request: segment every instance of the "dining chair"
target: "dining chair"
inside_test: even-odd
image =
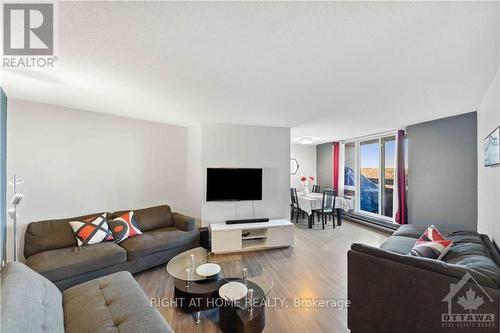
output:
[[[299,218],[302,212],[302,218],[305,218],[306,214],[300,207],[296,188],[290,188],[291,202],[291,219],[293,222],[294,214],[295,210],[296,212],[296,223],[298,223]]]
[[[320,186],[318,185],[313,185],[312,188],[312,192],[315,193],[321,193]]]
[[[312,210],[312,220],[314,224],[314,216],[315,212],[318,216],[318,219],[321,219],[322,224],[322,228],[325,229],[325,224],[327,224],[327,217],[333,219],[333,228],[335,228],[335,191],[329,190],[325,190],[323,193],[321,208]]]
[[[334,186],[328,185],[324,185],[320,187],[324,190],[322,191],[335,191],[333,187]],[[328,220],[332,219],[331,218],[330,214],[329,216],[328,214]],[[318,193],[322,193],[321,191]]]
[[[329,185],[324,185],[320,187],[324,190],[322,191],[331,191],[333,190],[333,186]]]

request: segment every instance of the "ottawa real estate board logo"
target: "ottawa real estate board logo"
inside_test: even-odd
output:
[[[54,3],[3,3],[3,53],[2,66],[12,68],[28,68],[53,67],[57,58],[54,54],[55,46],[55,26]]]
[[[498,326],[495,316],[498,312],[498,305],[495,301],[476,280],[468,271],[458,283],[451,283],[449,293],[441,300],[447,304],[447,312],[441,314],[442,328],[464,329],[464,332],[470,332],[471,328],[478,332],[483,332],[477,329],[489,329],[487,332],[491,331],[498,332]]]

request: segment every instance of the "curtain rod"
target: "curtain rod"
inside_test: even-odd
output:
[[[395,130],[391,130],[375,133],[368,135],[367,135],[356,137],[346,139],[338,140],[338,142],[354,141],[366,138],[374,137],[392,133],[396,132],[400,129],[393,129]],[[406,132],[406,127],[402,127],[404,128],[399,128]]]

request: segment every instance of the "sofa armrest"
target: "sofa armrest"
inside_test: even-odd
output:
[[[467,268],[436,261],[402,255],[360,244],[354,244],[348,254],[348,298],[351,304],[348,310],[348,326],[352,332],[383,332],[387,333],[406,332],[439,332],[443,331],[442,322],[442,314],[448,313],[448,303],[444,300],[450,292],[451,284],[457,284],[466,273],[474,274],[474,278],[481,278],[481,274],[477,275]],[[482,285],[483,289],[495,302],[485,302],[480,309],[482,313],[497,313],[500,302],[500,292],[498,288]],[[470,281],[464,285],[464,293],[469,287],[476,288],[475,284]],[[481,282],[494,283],[483,275]],[[450,328],[449,332],[457,332]],[[495,315],[496,325],[498,320]],[[459,306],[454,302],[454,306]]]
[[[191,231],[196,229],[196,221],[194,218],[178,213],[173,212],[173,216],[174,226],[178,229],[185,231]]]

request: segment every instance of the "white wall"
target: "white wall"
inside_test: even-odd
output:
[[[478,232],[490,235],[499,246],[500,243],[500,166],[488,167],[484,167],[484,156],[483,144],[485,137],[493,131],[496,127],[500,125],[500,81],[498,70],[482,101],[477,113],[478,121]]]
[[[289,214],[289,188],[290,184],[289,169],[290,147],[290,128],[215,124],[204,124],[202,128],[202,150],[203,188],[201,213],[203,225],[232,219],[253,218],[251,202],[246,201],[238,202],[206,202],[206,169],[210,167],[226,167],[263,168],[263,200],[254,202],[256,217],[281,218],[287,218]]]
[[[138,208],[167,203],[175,210],[186,213],[189,207],[186,203],[187,155],[187,128],[63,108],[9,99],[8,118],[8,177],[15,173],[25,178],[25,183],[18,188],[26,196],[19,207],[21,228],[20,238],[24,239],[23,233],[27,222],[45,219],[69,217],[94,212]],[[12,233],[7,249],[12,255]],[[22,254],[22,243],[18,253]]]
[[[296,158],[299,165],[299,168],[296,175],[290,175],[290,186],[297,188],[299,191],[304,187],[300,181],[300,176],[313,176],[316,180],[316,146],[312,145],[292,144],[290,154],[290,158]]]
[[[187,152],[187,158],[188,162],[187,169],[187,206],[188,204],[187,213],[188,215],[195,218],[199,221],[201,220],[201,210],[203,187],[204,176],[202,165],[202,124],[198,124],[188,127]]]

